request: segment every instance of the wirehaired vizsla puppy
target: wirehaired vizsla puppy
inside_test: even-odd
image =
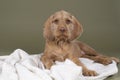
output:
[[[42,54],[41,59],[45,67],[45,68],[50,69],[52,65],[53,65],[55,61],[63,61],[68,58],[69,59],[75,63],[76,65],[81,66],[82,66],[83,74],[83,75],[88,76],[95,76],[98,74],[95,71],[87,69],[85,65],[78,59],[81,57],[83,57],[91,59],[97,62],[101,63],[105,65],[110,64],[114,59],[118,64],[119,60],[117,58],[104,56],[95,51],[94,49],[84,43],[80,41],[77,41],[76,38],[82,34],[83,30],[81,25],[77,19],[72,15],[69,13],[65,11],[61,10],[62,11],[57,12],[49,17],[47,21],[45,22],[44,29],[44,34],[43,32],[46,41],[45,48],[43,55]]]

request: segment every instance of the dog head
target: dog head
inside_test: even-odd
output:
[[[45,39],[55,41],[53,40],[60,41],[71,41],[75,39],[80,35],[81,35],[81,34],[83,31],[82,27],[79,22],[74,16],[67,12],[62,10],[63,11],[59,11],[49,17],[47,21],[45,22],[44,29],[44,35]]]

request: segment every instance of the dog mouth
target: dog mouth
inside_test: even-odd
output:
[[[55,37],[60,40],[64,40],[68,39],[68,36],[63,34],[62,34],[58,36]]]
[[[61,34],[57,36],[56,35],[55,40],[57,44],[62,43],[64,43],[69,42],[68,35],[64,34]]]

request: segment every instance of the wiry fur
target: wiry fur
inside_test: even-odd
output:
[[[117,58],[104,56],[95,51],[94,49],[82,42],[76,40],[77,37],[80,36],[83,31],[81,24],[79,22],[74,16],[67,12],[62,10],[62,11],[57,12],[49,17],[47,21],[45,22],[44,29],[44,36],[46,40],[45,48],[44,53],[41,58],[42,61],[45,67],[45,68],[50,69],[52,65],[53,65],[55,61],[63,61],[67,58],[71,60],[76,64],[79,66],[82,66],[83,70],[83,74],[87,76],[94,76],[98,74],[94,71],[87,69],[84,65],[79,59],[81,57],[85,57],[94,60],[96,62],[102,63],[102,64],[106,65],[111,63],[113,59],[118,63],[120,61]]]

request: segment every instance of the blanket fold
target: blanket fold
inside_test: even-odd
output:
[[[52,66],[50,70],[44,69],[44,67],[41,61],[40,60],[41,55],[30,55],[26,52],[20,49],[16,49],[11,55],[7,56],[0,56],[0,80],[102,80],[108,77],[109,76],[116,74],[118,71],[117,65],[115,61],[112,61],[114,62],[110,64],[106,66],[105,66],[99,63],[94,63],[92,60],[84,58],[80,58],[80,59],[85,66],[89,69],[94,70],[100,75],[96,76],[92,76],[88,77],[89,76],[83,76],[82,73],[82,67],[78,66],[68,59],[67,58],[64,62],[60,62],[56,61],[56,64]]]

